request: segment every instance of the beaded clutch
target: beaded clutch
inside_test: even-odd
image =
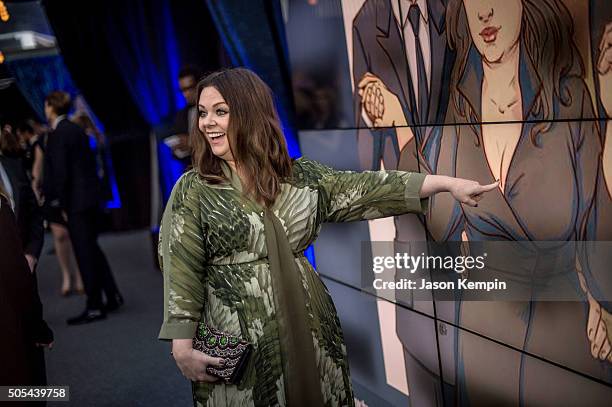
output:
[[[193,340],[193,348],[213,357],[225,359],[225,364],[222,368],[212,367],[207,367],[206,372],[230,384],[237,384],[241,377],[249,355],[251,351],[252,345],[239,337],[219,331],[201,322],[198,325],[195,338]]]

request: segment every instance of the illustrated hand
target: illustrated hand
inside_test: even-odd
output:
[[[609,344],[612,344],[612,314],[603,308],[602,309],[601,317],[606,327],[607,333],[607,339]],[[612,363],[612,353],[611,351],[607,358],[607,361]]]
[[[407,124],[399,98],[387,88],[380,78],[368,72],[362,78],[358,84],[359,94],[361,98],[362,107],[370,119],[374,127],[383,127],[406,126]]]
[[[597,64],[597,68],[599,79],[599,92],[602,105],[608,118],[612,118],[612,21],[606,25],[599,47],[600,54]]]
[[[450,186],[449,191],[454,198],[461,203],[471,206],[477,206],[478,201],[482,199],[484,193],[492,190],[498,187],[499,183],[498,181],[487,185],[482,185],[475,181],[458,178],[454,178]]]
[[[192,348],[190,339],[173,339],[173,355],[177,365],[184,376],[191,381],[200,382],[215,382],[219,379],[206,373],[206,368],[210,366],[217,367],[223,367],[225,361],[220,358],[215,358]]]
[[[600,304],[588,293],[589,311],[587,325],[587,336],[590,342],[590,347],[591,353],[594,358],[607,361],[612,362],[612,333],[609,328],[612,328],[612,315],[602,308]]]

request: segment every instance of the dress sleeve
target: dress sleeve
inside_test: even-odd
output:
[[[420,199],[419,193],[425,178],[425,174],[399,171],[367,171],[363,172],[343,171],[338,171],[316,162],[308,160],[300,160],[303,167],[310,177],[315,177],[319,193],[318,206],[319,216],[323,222],[345,222],[361,220],[367,220],[410,213],[425,213],[428,203],[428,199]]]
[[[195,172],[189,172],[182,176],[174,187],[169,201],[164,212],[160,233],[160,239],[158,247],[164,282],[164,319],[158,339],[186,339],[193,338],[204,304],[205,293],[204,284],[205,257],[204,244],[204,231],[201,224],[199,199],[196,186],[200,181]]]

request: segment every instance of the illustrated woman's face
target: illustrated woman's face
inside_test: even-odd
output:
[[[518,42],[520,33],[523,8],[522,4],[522,0],[463,0],[472,39],[481,56],[489,63],[500,62],[503,58]]]
[[[227,161],[233,161],[233,157],[231,152],[228,138],[226,133],[229,125],[229,107],[222,96],[216,88],[211,86],[203,89],[200,95],[198,106],[198,126],[200,130],[204,135],[211,148],[214,155]]]

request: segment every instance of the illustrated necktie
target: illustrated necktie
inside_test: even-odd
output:
[[[418,124],[427,124],[429,98],[429,92],[425,67],[423,53],[420,42],[419,35],[421,12],[417,4],[412,4],[409,9],[408,17],[415,37],[415,47],[417,60],[417,64],[418,98]]]

